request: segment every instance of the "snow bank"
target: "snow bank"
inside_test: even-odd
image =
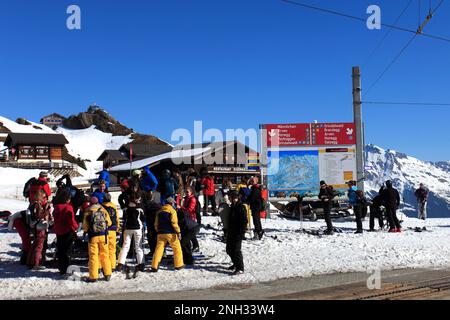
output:
[[[133,140],[128,136],[114,136],[109,133],[105,133],[99,130],[95,129],[95,125],[87,129],[75,130],[61,128],[57,128],[56,131],[65,135],[69,143],[66,147],[71,155],[78,157],[85,161],[87,169],[86,171],[82,170],[81,174],[88,179],[95,178],[97,172],[102,170],[102,162],[97,160],[102,153],[107,149],[117,150],[124,144],[131,142]]]
[[[450,266],[450,242],[441,240],[450,237],[450,219],[430,219],[428,223],[434,231],[418,233],[409,231],[399,234],[392,234],[381,232],[355,235],[355,222],[343,220],[335,221],[336,227],[342,228],[343,233],[321,238],[299,233],[299,221],[286,220],[274,214],[274,219],[262,221],[268,235],[261,241],[243,241],[243,251],[246,273],[237,277],[231,277],[226,269],[231,263],[225,252],[225,244],[219,241],[217,232],[210,230],[202,230],[199,236],[200,246],[205,255],[215,255],[211,260],[198,262],[194,267],[175,272],[169,267],[162,265],[158,274],[142,273],[137,279],[126,280],[123,274],[114,274],[111,282],[101,282],[94,284],[89,284],[78,281],[61,280],[56,269],[33,272],[18,264],[20,241],[18,234],[0,230],[0,299],[22,299],[34,297],[50,297],[102,293],[139,292],[150,292],[198,289],[233,283],[254,283],[292,277],[299,277],[340,272],[365,272],[369,269],[378,268],[384,269],[411,268],[445,268]],[[310,222],[304,221],[303,227],[309,229],[323,227],[324,221]],[[216,217],[204,217],[204,223],[216,226],[218,221]],[[0,200],[1,206],[17,209],[19,204]],[[404,226],[416,226],[419,222],[415,219],[405,218]],[[87,266],[82,266],[79,275],[87,276]],[[368,227],[368,221],[364,221],[364,228]],[[49,243],[54,239],[54,235],[50,235]]]
[[[15,122],[4,117],[0,116],[0,122],[4,124],[2,125],[7,128],[12,132],[17,133],[37,133],[56,134],[56,132],[49,127],[46,126],[42,124],[35,123],[31,121],[27,121],[31,123],[31,125],[22,125]]]
[[[25,184],[30,178],[34,177],[38,177],[40,170],[14,169],[16,168],[0,168],[0,194],[1,198],[9,198],[22,199],[22,194],[23,188]],[[4,210],[1,207],[0,205],[0,210]]]

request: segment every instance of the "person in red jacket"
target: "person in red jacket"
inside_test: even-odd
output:
[[[47,204],[48,200],[52,193],[50,187],[48,183],[48,176],[47,172],[43,171],[39,174],[39,179],[34,179],[31,183],[29,191],[29,200],[30,204],[34,202],[38,193],[42,193],[43,197],[41,197],[41,205],[44,206]]]
[[[58,264],[58,268],[61,275],[66,274],[68,268],[71,263],[71,259],[74,241],[75,241],[77,236],[76,232],[78,228],[78,224],[77,224],[71,203],[70,204],[71,199],[70,195],[66,190],[62,190],[58,195],[58,196],[55,200],[53,215],[54,219],[54,231],[57,237],[57,252],[56,252]]]
[[[204,197],[204,202],[203,215],[206,216],[208,215],[207,212],[209,204],[210,202],[212,207],[213,213],[213,215],[217,215],[215,196],[215,188],[214,181],[213,177],[205,172],[205,173],[201,181],[201,183],[204,187],[203,191]]]
[[[186,195],[184,199],[183,205],[181,207],[182,210],[188,212],[190,217],[193,221],[197,222],[196,209],[197,201],[195,197],[193,189],[190,187],[186,187],[185,191]]]
[[[187,212],[188,212],[189,215],[192,221],[196,221],[199,225],[200,223],[197,218],[197,214],[196,210],[197,206],[197,200],[195,196],[194,190],[193,188],[189,186],[185,188],[185,193],[186,195],[184,199],[183,205],[181,206],[181,210]],[[197,252],[200,250],[199,247],[198,238],[197,240],[196,236],[198,231],[193,235],[191,240],[192,246],[192,252]]]

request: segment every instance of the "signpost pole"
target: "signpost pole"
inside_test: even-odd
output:
[[[352,68],[353,98],[353,105],[354,121],[356,129],[356,151],[357,173],[357,183],[358,189],[364,191],[364,154],[363,133],[362,114],[361,91],[360,68],[359,66],[355,66]]]

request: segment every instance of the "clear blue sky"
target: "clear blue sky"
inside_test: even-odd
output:
[[[43,115],[53,112],[68,115],[82,111],[94,102],[105,108],[124,124],[138,131],[156,135],[168,141],[175,128],[193,128],[193,120],[204,120],[204,127],[225,128],[257,128],[259,123],[320,121],[325,122],[352,121],[351,66],[363,63],[387,30],[369,31],[363,23],[303,9],[274,0],[70,0],[0,0],[0,114],[10,118],[25,117],[36,121]],[[366,128],[366,142],[401,151],[425,160],[450,160],[449,131],[450,107],[383,106],[369,105],[363,109]],[[450,103],[450,43],[418,37],[366,99],[390,101],[442,102]],[[304,0],[310,3],[364,17],[369,4],[381,5],[383,23],[392,23],[409,0],[382,1],[346,0]],[[364,89],[368,87],[412,35],[395,30],[362,72]],[[450,4],[446,0],[436,15],[426,27],[428,33],[450,37]],[[71,4],[80,5],[82,12],[82,31],[69,31],[66,27],[66,8]],[[418,0],[415,0],[398,24],[415,29],[418,23]],[[424,14],[428,1],[422,1]]]

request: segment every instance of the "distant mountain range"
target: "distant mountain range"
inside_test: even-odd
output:
[[[385,150],[374,145],[367,145],[365,149],[368,169],[366,172],[366,181],[365,185],[366,191],[370,196],[374,196],[385,181],[392,180],[394,185],[399,191],[401,195],[403,203],[402,207],[404,212],[410,216],[416,216],[416,200],[414,193],[420,183],[424,183],[430,191],[428,205],[428,217],[450,217],[450,161],[436,162],[437,163],[423,161],[393,150]]]

